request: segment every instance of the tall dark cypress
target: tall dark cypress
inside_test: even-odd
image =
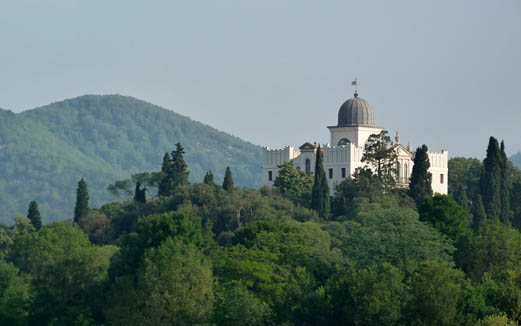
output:
[[[422,204],[426,196],[432,196],[433,193],[431,184],[432,178],[432,174],[428,171],[430,164],[428,154],[428,149],[425,144],[417,148],[414,159],[414,165],[412,170],[410,182],[409,187],[409,195],[416,201],[417,205]]]
[[[89,203],[88,205],[89,197],[88,190],[86,181],[82,178],[78,183],[76,201],[74,213],[74,222],[78,223],[83,218],[87,217],[89,210]]]
[[[176,143],[176,150],[172,152],[172,172],[173,170],[172,177],[174,189],[182,185],[188,184],[188,176],[189,174],[187,165],[184,159],[185,152],[183,147],[180,143]]]
[[[162,196],[166,197],[171,195],[173,186],[172,183],[172,172],[173,174],[172,165],[172,161],[170,156],[167,151],[164,155],[161,170],[161,179],[158,185],[158,196]]]
[[[461,206],[462,206],[465,211],[467,214],[467,226],[472,226],[473,222],[473,217],[469,206],[469,202],[465,187],[463,184],[460,184],[454,196],[455,201]]]
[[[507,156],[505,152],[505,148],[504,141],[501,141],[500,149],[501,159],[500,164],[501,162],[501,179],[500,190],[501,206],[501,210],[500,217],[503,222],[506,223],[510,222],[512,213],[510,207],[510,191],[508,169],[508,160]]]
[[[224,190],[229,191],[233,190],[234,184],[234,183],[230,167],[227,167],[225,173],[224,179],[222,187]]]
[[[487,155],[483,162],[484,169],[480,181],[481,194],[488,219],[496,219],[500,217],[501,213],[501,198],[502,162],[502,157],[498,142],[494,137],[490,137],[487,151]]]
[[[478,228],[480,224],[484,222],[487,218],[486,210],[485,209],[482,198],[480,194],[477,194],[477,195],[473,202],[472,210],[473,220],[473,224],[474,228]]]
[[[210,169],[209,171],[207,171],[204,177],[203,183],[210,185],[215,185],[214,178],[214,176]]]
[[[311,199],[311,208],[317,212],[321,218],[328,218],[330,211],[330,198],[328,182],[326,176],[323,165],[323,161],[322,152],[319,144],[316,154],[315,169],[314,182],[312,190]]]
[[[38,206],[37,202],[34,200],[30,202],[28,209],[27,218],[29,219],[36,230],[38,230],[42,227],[41,217]]]

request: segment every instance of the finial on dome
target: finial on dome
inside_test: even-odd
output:
[[[355,90],[354,97],[356,98],[358,97],[357,86],[357,79],[356,76],[354,81],[352,81],[352,86],[355,86]]]
[[[357,91],[355,91],[354,96],[356,99],[358,96],[358,95]]]

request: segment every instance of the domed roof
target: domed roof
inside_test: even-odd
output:
[[[374,126],[374,115],[373,111],[371,107],[367,101],[363,99],[358,97],[358,93],[355,92],[354,97],[344,102],[340,108],[338,114],[338,126],[365,125]]]

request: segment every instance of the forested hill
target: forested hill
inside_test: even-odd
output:
[[[520,169],[521,169],[521,152],[518,152],[510,157],[509,160],[512,161],[513,164]]]
[[[261,147],[257,146],[171,111],[131,97],[115,95],[88,95],[55,103],[18,114],[0,109],[0,202],[0,221],[11,224],[16,215],[26,216],[28,202],[37,199],[45,222],[72,217],[77,182],[82,176],[87,180],[92,207],[96,207],[103,203],[114,199],[106,190],[107,185],[119,179],[126,178],[136,172],[160,170],[162,159],[165,152],[174,150],[176,142],[181,142],[186,150],[186,159],[190,169],[190,179],[200,181],[207,170],[211,169],[219,182],[227,165],[231,167],[236,185],[255,187],[260,185]]]

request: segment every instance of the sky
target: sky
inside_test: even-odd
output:
[[[280,148],[289,145],[298,146],[307,141],[329,143],[327,126],[336,125],[338,109],[355,92],[350,82],[357,77],[359,95],[372,105],[376,125],[385,127],[392,136],[399,130],[401,143],[417,147],[424,143],[433,151],[448,150],[450,156],[484,157],[489,136],[504,139],[508,155],[521,151],[521,138],[518,133],[521,128],[521,0],[483,1],[477,0],[443,1],[270,1],[219,1],[45,0],[0,0],[0,107],[18,112],[85,94],[121,94],[135,97],[167,108],[259,145]]]

